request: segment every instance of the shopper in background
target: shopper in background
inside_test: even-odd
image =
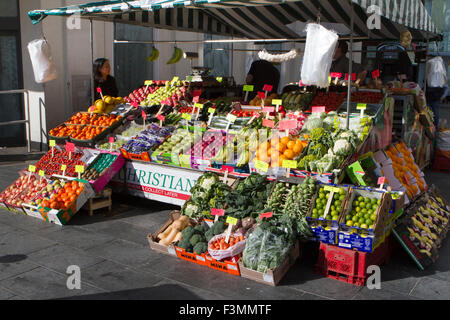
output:
[[[251,100],[259,91],[263,91],[264,84],[271,85],[272,89],[271,93],[278,93],[278,89],[280,78],[280,73],[276,67],[270,62],[266,60],[258,60],[253,62],[248,73],[246,80],[246,84],[254,86],[254,90],[249,94],[248,99]]]
[[[349,72],[349,60],[346,56],[348,50],[348,46],[346,41],[339,41],[337,48],[335,50],[332,63],[330,70],[330,73],[334,73],[333,72],[342,74],[341,78],[345,78],[345,74]],[[362,83],[365,79],[367,75],[367,70],[364,69],[361,64],[353,62],[352,65],[352,73],[356,73],[356,84]]]
[[[113,97],[118,97],[118,91],[115,80],[110,74],[111,67],[109,61],[105,58],[99,58],[95,60],[93,65],[94,81],[94,91],[95,97],[94,101],[101,98],[101,94],[97,92],[97,88],[100,87],[102,91],[103,96],[107,95]]]
[[[439,125],[439,111],[440,103],[444,100],[447,95],[448,87],[447,82],[446,69],[442,57],[438,56],[428,60],[426,64],[426,99],[427,103],[431,108],[433,112],[434,116],[434,123],[437,129]]]

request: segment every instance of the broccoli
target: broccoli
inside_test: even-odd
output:
[[[205,236],[207,241],[209,242],[214,236],[213,230],[214,231],[211,227],[209,230],[205,232]]]
[[[216,222],[215,222],[211,228],[213,235],[217,235],[222,233],[226,228],[224,222],[220,220]]]
[[[189,239],[193,236],[194,232],[194,228],[191,226],[189,226],[185,228],[182,232],[182,239],[188,241],[189,241]]]
[[[315,128],[311,130],[311,132],[310,136],[312,141],[319,141],[326,133],[324,128]]]
[[[202,254],[208,251],[208,246],[206,242],[199,242],[193,247],[193,251],[197,254]]]
[[[189,243],[193,246],[195,246],[198,242],[202,242],[204,240],[204,236],[203,236],[199,234],[195,234],[189,239]]]
[[[188,252],[192,252],[193,247],[190,243],[188,239],[184,239],[178,243],[178,247],[179,247],[186,250]]]
[[[202,234],[204,234],[206,231],[205,227],[203,225],[199,225],[194,228],[195,233]]]
[[[301,169],[306,169],[306,165],[310,162],[314,161],[318,159],[316,155],[312,154],[308,154],[300,160],[299,167]]]
[[[321,157],[328,153],[328,148],[321,143],[319,143],[314,145],[309,149],[309,153],[317,155],[319,157]]]

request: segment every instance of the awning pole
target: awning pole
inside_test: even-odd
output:
[[[94,105],[95,99],[94,77],[94,76],[92,68],[94,62],[93,43],[93,23],[92,19],[89,19],[90,23],[90,47],[91,63],[91,67],[90,65],[91,71],[91,105]]]
[[[346,127],[347,131],[349,128],[350,114],[351,86],[352,70],[353,46],[353,29],[354,15],[353,4],[352,0],[349,0],[351,8],[350,19],[350,49],[349,64],[348,83],[347,104],[347,110]]]

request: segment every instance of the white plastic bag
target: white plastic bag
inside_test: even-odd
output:
[[[431,59],[426,62],[426,69],[427,85],[430,87],[444,87],[446,83],[446,70],[442,57],[438,56],[436,57]]]
[[[437,135],[436,148],[443,151],[450,151],[450,128],[447,128],[444,130],[439,131]]]
[[[32,41],[28,43],[28,48],[31,60],[35,78],[36,83],[44,83],[56,79],[57,75],[56,68],[53,63],[51,55],[51,51],[50,47],[48,43],[45,39],[38,39]]]
[[[209,248],[212,243],[216,240],[218,239],[225,238],[226,236],[226,232],[223,233],[215,236],[208,242],[208,252],[211,256],[213,258],[216,260],[222,260],[227,258],[232,257],[241,253],[244,251],[246,242],[245,239],[232,246],[225,250],[213,250]],[[243,235],[242,233],[232,233],[231,236],[238,236]]]
[[[301,79],[304,84],[311,85],[315,85],[319,87],[324,88],[329,86],[328,75],[329,77],[332,59],[338,40],[338,34],[329,30],[318,24],[311,23],[306,26],[307,35],[301,71]]]

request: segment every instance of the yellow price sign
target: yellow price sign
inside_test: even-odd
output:
[[[325,186],[324,189],[325,191],[336,192],[334,193],[339,193],[341,189],[337,187],[327,186]]]
[[[82,165],[76,165],[75,168],[75,172],[78,173],[84,173],[85,167]]]
[[[208,108],[208,113],[213,114],[214,114],[216,109],[214,108]]]
[[[226,223],[230,225],[236,225],[237,223],[237,218],[236,218],[229,216],[228,216],[226,220]]]
[[[358,103],[357,106],[357,110],[365,110],[367,108],[367,104],[362,103]]]
[[[281,105],[282,104],[282,100],[280,99],[272,99],[272,105]]]
[[[61,165],[61,170],[64,171],[67,169],[67,165]]]
[[[202,109],[203,108],[203,104],[197,103],[195,103],[194,106],[196,108]]]
[[[331,76],[328,76],[328,82],[331,83]]]
[[[243,91],[252,91],[254,90],[254,86],[252,85],[244,85],[243,87]]]
[[[226,118],[230,123],[234,123],[237,118],[235,115],[229,114],[228,114]]]
[[[191,115],[186,113],[183,113],[182,116],[183,119],[190,121],[191,119]]]
[[[222,82],[223,80],[223,78],[222,77],[218,77],[215,79],[219,82]]]
[[[49,140],[49,145],[50,147],[54,147],[56,143],[55,140]]]
[[[43,170],[39,170],[39,174],[38,172],[39,176],[44,177],[45,173]]]
[[[36,171],[36,167],[33,165],[29,165],[28,170],[30,172],[35,172]]]
[[[283,160],[282,165],[283,169],[284,168],[294,169],[297,168],[297,161],[293,160]]]
[[[267,172],[268,170],[269,164],[260,160],[256,160],[255,165],[256,169],[257,169]]]
[[[179,79],[179,77],[178,76],[174,76],[172,80],[173,81],[178,81]]]
[[[144,85],[149,86],[147,85],[152,85],[153,83],[153,81],[151,80],[146,80],[144,83]]]

